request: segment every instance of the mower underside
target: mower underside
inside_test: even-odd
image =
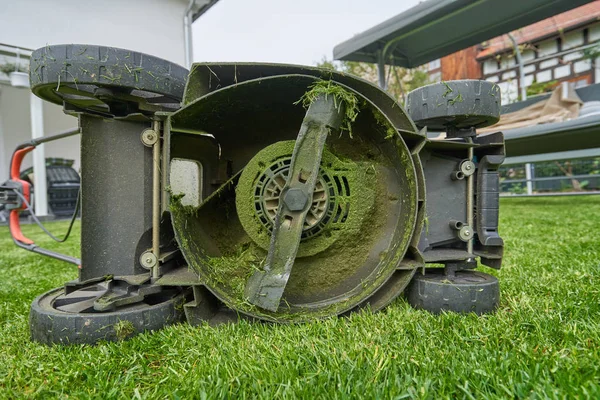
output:
[[[33,53],[31,70],[32,90],[42,98],[64,105],[65,111],[79,117],[81,136],[81,259],[78,279],[35,299],[31,312],[32,339],[46,343],[85,343],[119,339],[186,319],[191,324],[231,322],[243,318],[280,322],[300,322],[340,315],[366,307],[378,311],[405,292],[412,305],[433,311],[490,312],[498,303],[498,281],[473,269],[480,263],[499,269],[504,245],[498,234],[498,168],[504,157],[502,133],[476,136],[475,128],[493,123],[498,114],[499,90],[488,82],[460,81],[426,87],[411,93],[407,103],[414,119],[386,93],[363,80],[336,72],[310,67],[268,64],[195,64],[186,78],[186,71],[165,61],[123,50],[93,46],[48,46]],[[448,139],[432,141],[426,138],[426,124],[447,132]],[[16,243],[33,251],[38,247],[16,239]]]

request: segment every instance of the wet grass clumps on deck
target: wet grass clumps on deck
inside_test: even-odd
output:
[[[356,95],[349,90],[329,80],[317,80],[301,98],[294,104],[300,104],[307,109],[315,100],[321,96],[333,96],[335,106],[338,110],[344,107],[344,117],[340,129],[347,132],[351,138],[353,137],[352,126],[360,112],[359,101]]]

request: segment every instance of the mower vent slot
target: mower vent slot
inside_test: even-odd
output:
[[[342,184],[340,180],[339,176],[334,176],[334,182],[335,182],[338,193],[343,194],[342,188]]]
[[[345,191],[344,195],[346,196],[350,196],[350,190],[348,181],[346,177],[347,176],[342,176],[342,179]]]

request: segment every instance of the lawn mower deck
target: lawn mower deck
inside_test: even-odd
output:
[[[169,62],[128,50],[86,45],[56,45],[36,50],[31,57],[30,75],[32,91],[43,99],[62,105],[67,113],[78,116],[81,136],[81,259],[43,250],[19,233],[18,213],[29,207],[27,187],[14,176],[11,182],[11,231],[18,246],[79,265],[79,278],[37,298],[32,305],[30,320],[32,339],[44,343],[87,343],[119,339],[186,319],[190,324],[217,323],[245,318],[283,323],[311,321],[364,309],[381,310],[404,292],[411,305],[435,312],[444,310],[481,313],[493,311],[499,300],[497,279],[473,270],[479,262],[496,269],[501,265],[503,243],[498,234],[498,167],[504,159],[503,133],[476,135],[476,129],[498,121],[500,97],[499,87],[484,81],[455,81],[426,86],[410,93],[406,111],[385,92],[361,79],[330,70],[302,66],[248,63],[196,63],[190,71]],[[51,137],[19,147],[11,167],[18,172],[22,154]],[[427,140],[426,129],[448,132],[445,140]]]

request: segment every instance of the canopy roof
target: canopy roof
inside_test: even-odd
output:
[[[415,67],[444,56],[538,21],[588,3],[593,0],[426,0],[418,5],[336,46],[333,51],[334,59],[375,63],[379,61],[403,67]]]
[[[197,0],[194,5],[192,17],[192,20],[195,21],[212,7],[220,0],[201,0],[199,1]]]
[[[592,113],[562,122],[538,124],[514,129],[504,130],[505,142],[507,155],[512,157],[519,156],[527,156],[565,151],[574,151],[595,148],[600,151],[600,133],[598,129],[600,122],[600,114]],[[592,84],[575,90],[579,98],[584,102],[600,101],[600,84]],[[509,104],[502,107],[502,114],[518,111],[538,102],[547,100],[551,95],[545,94],[530,98],[525,101]]]

